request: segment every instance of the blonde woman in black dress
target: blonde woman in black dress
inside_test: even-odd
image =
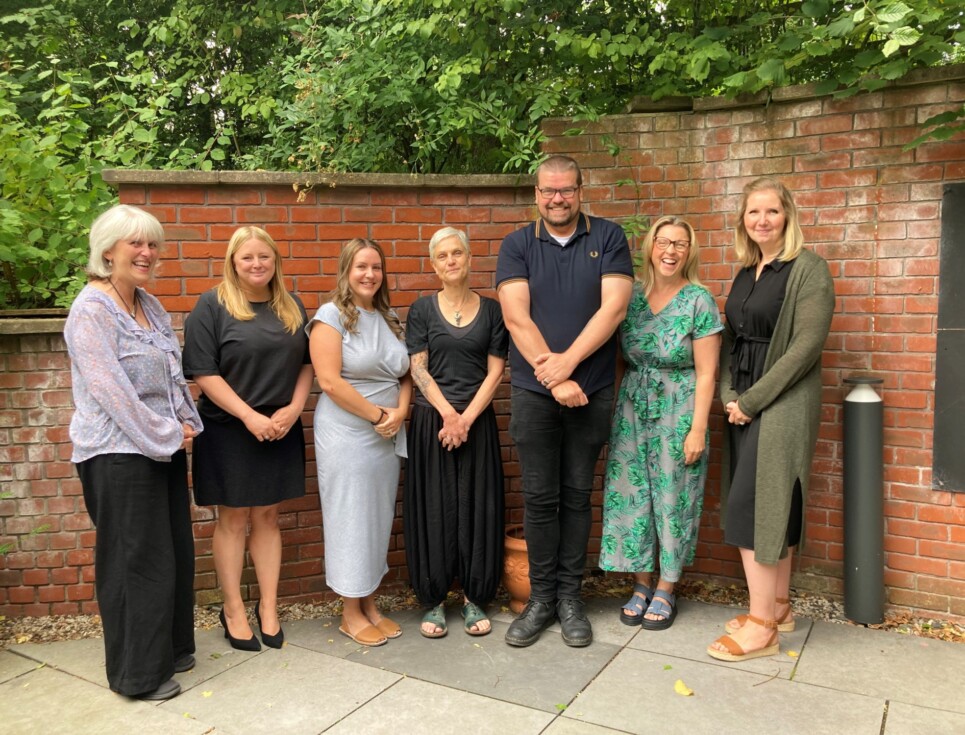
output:
[[[197,505],[218,505],[218,517],[213,539],[213,556],[224,599],[221,621],[231,646],[243,650],[260,649],[248,623],[241,590],[246,535],[250,524],[248,545],[258,581],[259,597],[254,609],[262,641],[269,647],[280,648],[284,638],[276,608],[282,546],[278,520],[280,502],[305,495],[305,453],[301,417],[313,378],[304,326],[307,320],[303,304],[285,288],[278,249],[269,234],[259,227],[242,227],[233,234],[226,252],[223,281],[217,288],[202,295],[185,324],[184,369],[203,391],[198,407],[205,425],[204,440],[195,443],[193,459],[194,492]]]

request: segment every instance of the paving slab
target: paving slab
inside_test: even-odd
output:
[[[163,733],[167,735],[212,735],[216,732],[209,725],[184,717],[180,711],[165,711],[153,704],[120,696],[107,689],[66,673],[45,667],[33,671],[0,685],[0,727],[5,735],[78,735],[112,733]]]
[[[7,651],[0,651],[0,683],[8,681],[17,677],[42,665],[36,661]]]
[[[663,723],[674,723],[670,732],[713,733],[717,735],[740,735],[786,733],[806,733],[810,735],[880,735],[885,704],[882,699],[841,692],[754,673],[651,652],[625,649],[614,660],[563,713],[562,717],[591,723],[629,733],[654,734],[654,718]],[[679,679],[694,692],[693,696],[683,696],[674,692],[675,682]]]
[[[747,610],[703,603],[683,599],[678,602],[678,615],[672,627],[661,631],[650,631],[642,629],[628,642],[627,647],[632,649],[687,658],[700,663],[708,663],[722,666],[726,668],[758,673],[788,679],[793,678],[795,667],[810,632],[812,620],[805,618],[796,618],[796,628],[794,632],[780,634],[781,653],[776,656],[753,659],[743,662],[721,662],[709,656],[706,651],[707,647],[720,636],[725,634],[724,624],[736,615]]]
[[[546,712],[412,679],[407,678],[400,681],[379,695],[363,708],[355,711],[329,730],[324,735],[356,735],[361,732],[370,735],[398,735],[402,733],[423,733],[463,735],[474,733],[512,733],[516,735],[536,735],[541,734],[555,715]]]
[[[802,654],[795,675],[795,681],[815,684],[843,691],[869,695],[895,702],[902,702],[965,714],[965,645],[840,624],[816,622]]]
[[[965,715],[960,713],[934,709],[898,702],[893,702],[889,705],[886,724],[882,735],[951,735],[955,733],[965,733]]]
[[[41,644],[24,644],[11,647],[10,651],[68,673],[103,687],[108,687],[105,669],[104,643],[102,639],[83,639]],[[196,631],[196,666],[191,671],[175,675],[183,690],[190,689],[206,679],[216,675],[258,654],[234,650],[223,637],[221,628]]]
[[[356,651],[360,647],[338,631],[339,618],[320,619],[283,622],[286,642],[295,645],[329,655],[344,658]],[[393,613],[393,620],[398,620]]]
[[[623,735],[625,731],[617,730],[602,726],[563,717],[557,717],[548,728],[544,731],[544,735]],[[676,729],[665,725],[664,730],[668,735],[672,735]],[[655,735],[656,728],[651,728],[651,735]]]
[[[279,650],[265,651],[207,680],[176,698],[160,705],[162,709],[215,726],[218,732],[253,734],[315,735],[352,713],[400,679],[399,675],[351,662],[293,645],[288,645]]]
[[[403,624],[404,634],[383,646],[372,648],[360,647],[346,659],[430,682],[554,713],[571,701],[621,649],[617,646],[597,641],[585,648],[571,648],[565,645],[558,630],[548,629],[535,644],[526,648],[514,648],[504,642],[507,624],[493,619],[493,632],[486,636],[470,636],[450,620],[448,636],[437,639],[426,639],[416,631],[421,612],[409,611],[392,618]]]

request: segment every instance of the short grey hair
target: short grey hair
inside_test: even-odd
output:
[[[162,225],[153,215],[139,208],[119,203],[102,214],[92,224],[89,237],[90,251],[87,272],[91,278],[110,278],[111,270],[105,255],[116,243],[122,240],[141,237],[161,247],[164,240],[164,233]]]
[[[467,254],[471,256],[471,251],[467,234],[463,231],[452,227],[444,227],[437,231],[430,240],[429,245],[429,254],[430,258],[434,258],[435,250],[439,243],[452,237],[456,237],[461,243],[466,250]]]

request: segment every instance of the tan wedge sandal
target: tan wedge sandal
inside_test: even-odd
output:
[[[767,644],[761,648],[749,651],[745,651],[730,635],[721,636],[714,642],[723,645],[727,650],[723,651],[713,648],[713,644],[707,648],[707,654],[716,659],[728,662],[737,662],[762,657],[777,655],[779,651],[778,622],[773,620],[765,621],[748,614],[746,620],[773,630]]]
[[[796,629],[796,624],[792,614],[792,610],[789,598],[777,598],[775,602],[779,605],[788,605],[784,615],[777,620],[777,630],[780,632],[792,632]],[[734,634],[745,624],[748,618],[747,614],[740,614],[733,619],[737,621],[738,625],[733,625],[731,621],[725,624],[725,631],[729,634]]]

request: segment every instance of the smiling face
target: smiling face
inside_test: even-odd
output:
[[[348,273],[348,283],[355,305],[368,310],[372,309],[375,296],[381,286],[384,277],[382,262],[378,251],[370,247],[364,247],[357,252],[354,257]]]
[[[119,240],[108,250],[104,253],[104,257],[111,265],[111,273],[110,278],[116,283],[131,287],[143,286],[150,280],[159,257],[159,246],[157,242],[150,242],[143,236],[138,233],[130,237]]]
[[[466,248],[458,237],[450,237],[436,244],[432,260],[432,265],[437,275],[444,285],[461,286],[468,278],[471,258]]]
[[[571,235],[580,211],[581,201],[581,190],[577,183],[577,172],[573,170],[558,171],[550,169],[539,171],[535,194],[539,213],[551,233],[561,236]],[[559,190],[570,190],[574,190],[573,196],[568,199],[563,197]],[[540,190],[551,189],[556,191],[552,197],[545,197]]]
[[[743,217],[743,224],[749,238],[756,243],[764,255],[773,255],[779,252],[783,246],[786,218],[785,210],[777,191],[765,189],[751,193],[748,197]]]
[[[683,226],[667,224],[659,228],[655,235],[650,259],[653,267],[654,275],[658,278],[670,280],[682,279],[684,269],[690,253],[690,246],[680,250],[676,245],[683,242],[690,243],[690,232]],[[665,250],[661,250],[658,244],[668,240],[672,242]]]
[[[268,244],[257,238],[252,237],[244,242],[235,252],[232,257],[232,264],[238,277],[239,285],[248,297],[255,300],[264,300],[270,293],[270,285],[275,273],[275,253]]]

